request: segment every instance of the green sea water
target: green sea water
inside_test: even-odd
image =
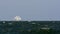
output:
[[[60,21],[30,21],[32,22],[24,21],[0,21],[0,34],[60,34]],[[43,28],[51,28],[49,29],[41,29]]]

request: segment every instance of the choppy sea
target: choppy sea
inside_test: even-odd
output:
[[[60,21],[0,21],[0,34],[60,34]]]

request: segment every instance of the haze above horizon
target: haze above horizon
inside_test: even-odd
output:
[[[22,20],[60,20],[60,0],[0,0],[0,19],[4,19],[9,20],[13,19],[15,16],[21,16]]]

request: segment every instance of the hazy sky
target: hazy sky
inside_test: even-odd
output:
[[[0,0],[0,20],[5,19],[7,20],[12,19],[16,16],[21,16],[22,20],[60,20],[60,0]]]

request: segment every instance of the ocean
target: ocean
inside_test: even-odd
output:
[[[60,21],[0,21],[0,34],[60,34]]]

